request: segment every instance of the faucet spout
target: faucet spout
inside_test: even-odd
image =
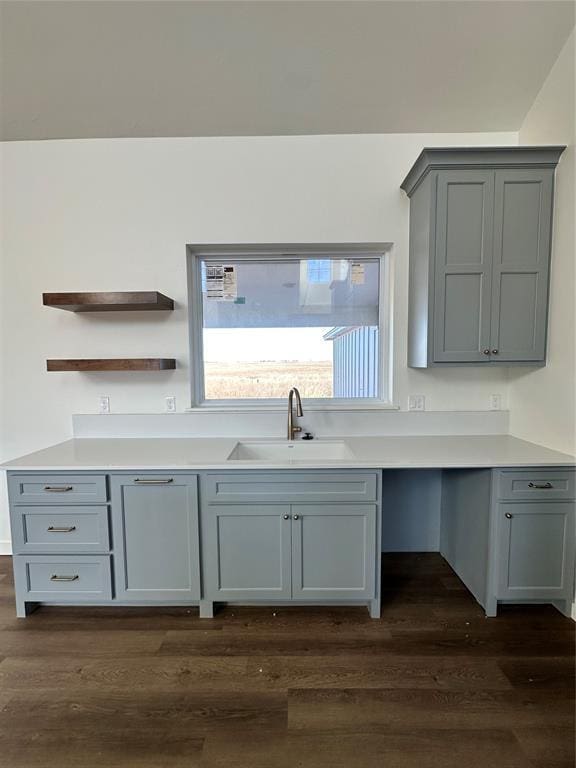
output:
[[[300,394],[297,388],[293,387],[290,391],[288,397],[288,414],[287,437],[288,441],[293,441],[295,433],[302,431],[302,427],[294,425],[294,412],[293,399],[296,398],[296,416],[301,417],[303,416],[303,412]]]

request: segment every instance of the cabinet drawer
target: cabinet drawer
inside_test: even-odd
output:
[[[17,587],[27,599],[42,601],[65,601],[108,600],[112,599],[110,557],[90,555],[78,556],[69,555],[59,556],[29,555],[31,556],[19,555],[14,557],[14,564]]]
[[[205,482],[205,493],[208,503],[251,502],[290,502],[309,501],[313,502],[350,501],[375,501],[377,494],[377,473],[360,473],[353,471],[314,473],[286,472],[209,474]]]
[[[575,498],[575,474],[572,470],[536,469],[518,471],[500,471],[498,475],[497,488],[498,498],[508,500],[518,500],[523,501],[532,499],[539,500],[557,499],[568,500]]]
[[[13,508],[12,517],[12,531],[15,553],[105,553],[110,549],[108,511],[106,506],[97,507],[93,506],[78,507],[68,506],[18,506]]]
[[[12,503],[57,504],[63,504],[85,502],[107,502],[107,496],[106,479],[105,475],[92,476],[88,475],[73,475],[69,476],[53,475],[16,475],[9,477],[9,490]]]

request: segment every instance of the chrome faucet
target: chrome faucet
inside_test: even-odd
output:
[[[302,427],[294,425],[293,400],[294,394],[296,397],[296,414],[298,417],[302,417],[303,413],[300,394],[297,388],[293,387],[290,391],[288,397],[288,411],[287,434],[287,439],[293,442],[295,433],[302,431]]]

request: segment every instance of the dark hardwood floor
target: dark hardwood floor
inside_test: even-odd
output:
[[[0,766],[6,768],[418,768],[574,768],[574,624],[550,607],[505,608],[498,619],[485,619],[480,608],[438,554],[383,556],[383,619],[374,622],[362,608],[225,608],[212,620],[199,620],[196,609],[43,608],[26,619],[15,619],[10,557],[0,558]]]

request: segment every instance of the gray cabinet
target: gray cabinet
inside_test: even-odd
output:
[[[501,599],[528,599],[571,600],[574,583],[574,506],[573,502],[543,501],[528,502],[499,502],[496,512],[497,546],[497,567],[496,598]]]
[[[376,505],[292,505],[292,596],[297,599],[370,599],[374,597],[375,587],[376,525]]]
[[[111,486],[116,597],[121,600],[153,602],[200,600],[199,546],[197,477],[192,475],[153,474],[113,476]]]
[[[499,602],[552,602],[569,616],[574,595],[575,540],[575,473],[572,468],[552,468],[448,470],[443,473],[441,530],[441,553],[490,616],[495,616]]]
[[[378,515],[379,473],[352,470],[311,472],[286,470],[281,472],[210,473],[203,478],[201,519],[204,601],[303,601],[324,602],[357,600],[369,605],[372,617],[379,616],[379,520]]]
[[[244,599],[291,599],[291,518],[289,505],[273,505],[257,504],[246,506],[237,504],[210,507],[203,517],[206,537],[205,562],[209,599],[229,600]]]
[[[541,364],[545,361],[554,169],[564,147],[512,147],[487,149],[425,149],[401,186],[410,197],[409,340],[408,363],[413,367],[453,364]]]
[[[492,172],[457,170],[438,173],[437,185],[437,206],[436,251],[434,283],[434,358],[436,362],[484,362],[486,357],[482,351],[490,344],[490,322],[493,214],[494,176]]]

